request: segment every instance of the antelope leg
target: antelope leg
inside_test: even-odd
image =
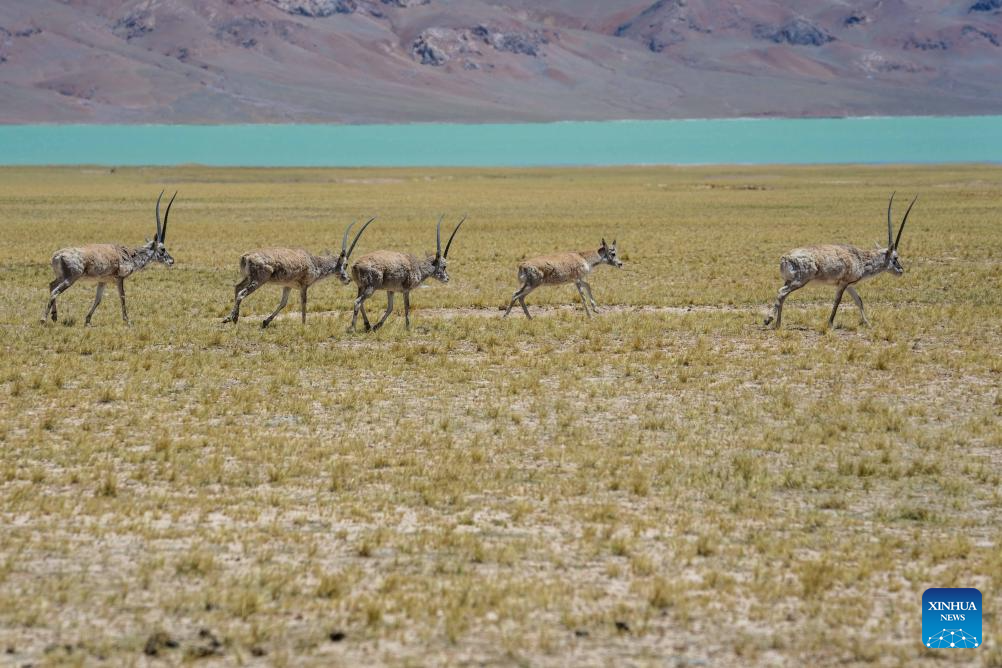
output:
[[[858,293],[853,286],[848,286],[847,290],[858,308],[860,313],[862,324],[870,325],[865,313],[863,303]]]
[[[56,305],[56,298],[73,284],[76,279],[56,279],[50,283],[50,297],[43,315],[42,320],[43,324],[48,318],[50,311],[53,313],[53,320],[55,320]]]
[[[269,325],[280,312],[284,309],[287,304],[291,289],[288,287],[283,287],[280,302],[276,309],[263,321],[261,327],[264,328],[268,327]]]
[[[511,310],[516,302],[524,298],[524,294],[528,294],[527,290],[528,286],[526,282],[521,287],[513,293],[511,300],[504,314],[503,318],[507,318]]]
[[[123,321],[127,324],[129,324],[125,297],[124,278],[118,278],[117,283],[117,290],[119,295],[122,315]]]
[[[98,306],[102,300],[105,287],[105,283],[98,283],[93,304],[87,313],[85,319],[85,326],[89,326],[91,322],[92,316]]]
[[[582,285],[580,281],[575,283],[575,284],[580,296],[582,300],[582,304],[587,315],[591,317],[592,315],[588,307],[588,302],[583,290]]]
[[[581,282],[585,289],[589,298],[593,311],[597,312],[598,310],[596,302],[593,296],[590,284],[582,280]]]
[[[830,329],[833,325],[837,312],[839,306],[845,290],[846,290],[846,286],[840,286],[837,290],[832,311],[830,316],[828,320],[828,326]]]
[[[359,286],[356,300],[354,301],[353,315],[349,331],[355,331],[357,318],[361,311],[366,332],[371,329],[367,316],[364,310],[364,301],[370,297],[375,290]]]
[[[386,310],[383,315],[377,323],[373,326],[373,330],[378,330],[384,323],[387,318],[388,318],[392,311],[394,300],[394,291],[387,291],[387,306]]]
[[[781,324],[782,309],[786,298],[794,291],[806,285],[806,283],[797,283],[792,281],[786,283],[780,289],[773,307],[773,314],[767,317],[764,323],[767,326],[775,320],[774,328],[778,329]]]
[[[244,299],[255,291],[267,281],[258,281],[248,278],[244,287],[237,292],[233,309],[228,317],[224,319],[224,322],[238,322],[240,305]]]

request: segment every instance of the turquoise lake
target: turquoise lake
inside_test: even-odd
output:
[[[891,163],[1002,162],[1002,116],[934,117],[566,122],[542,124],[284,125],[0,125],[0,165],[171,165],[193,163],[218,166],[551,166],[562,165]]]

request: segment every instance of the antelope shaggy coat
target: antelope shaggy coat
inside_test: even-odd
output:
[[[530,293],[542,285],[555,285],[567,283],[574,283],[581,297],[585,312],[590,318],[591,314],[588,308],[589,300],[593,310],[597,311],[597,305],[593,297],[590,284],[585,280],[596,265],[607,264],[619,268],[624,264],[617,257],[616,240],[609,246],[603,238],[601,247],[595,251],[563,252],[530,259],[518,264],[518,277],[522,284],[513,295],[503,317],[507,317],[516,302],[520,304],[527,318],[531,319],[525,300]]]

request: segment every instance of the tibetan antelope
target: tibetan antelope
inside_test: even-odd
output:
[[[465,215],[453,230],[443,253],[440,233],[443,216],[438,221],[436,232],[437,251],[434,257],[428,255],[423,260],[416,256],[392,251],[377,251],[361,257],[351,267],[352,276],[358,287],[358,295],[354,303],[353,315],[349,331],[355,331],[357,317],[361,311],[366,332],[379,329],[392,312],[395,292],[402,291],[405,314],[405,326],[409,330],[409,293],[430,276],[446,284],[450,279],[447,271],[447,259],[454,237],[465,220]],[[376,325],[371,326],[364,308],[364,302],[378,290],[387,291],[387,309]]]
[[[888,204],[887,219],[888,246],[867,251],[848,244],[820,245],[794,249],[781,258],[780,270],[785,283],[780,289],[771,314],[765,320],[766,327],[774,322],[775,329],[780,327],[784,301],[794,291],[813,281],[836,286],[835,300],[827,325],[832,327],[844,292],[848,291],[859,310],[862,324],[868,324],[862,301],[854,286],[858,282],[870,278],[888,270],[900,277],[904,271],[899,261],[898,248],[902,232],[910,212],[917,198],[913,199],[904,216],[896,237],[893,237],[892,212],[894,192]]]
[[[281,285],[283,289],[279,305],[260,325],[265,329],[286,306],[292,287],[298,288],[300,293],[302,323],[306,323],[307,303],[307,291],[313,284],[336,274],[343,284],[351,283],[346,270],[348,260],[363,232],[376,218],[370,218],[358,231],[350,247],[346,246],[348,237],[354,222],[349,225],[344,232],[340,254],[336,256],[328,253],[318,256],[299,248],[268,248],[246,253],[240,259],[240,270],[243,278],[235,287],[235,303],[229,315],[224,318],[223,323],[238,322],[241,301],[266,283]]]
[[[44,325],[50,314],[53,322],[57,321],[57,297],[79,280],[97,283],[95,299],[85,318],[85,325],[89,326],[94,312],[102,300],[106,284],[113,282],[117,285],[123,321],[129,325],[125,299],[124,280],[136,272],[142,270],[152,262],[160,262],[171,268],[175,262],[164,245],[169,214],[176,192],[169,202],[161,225],[159,209],[163,190],[156,202],[156,234],[153,240],[140,247],[133,248],[111,244],[92,244],[74,248],[66,248],[59,250],[52,256],[51,263],[56,278],[49,284],[50,295],[41,321]]]
[[[596,251],[568,252],[554,254],[533,258],[520,263],[518,270],[518,278],[523,284],[513,295],[503,317],[507,317],[517,300],[520,304],[527,318],[531,319],[525,300],[526,296],[542,285],[555,285],[573,282],[579,292],[586,314],[591,317],[588,304],[589,299],[593,310],[598,311],[590,286],[585,279],[597,265],[608,264],[617,268],[622,268],[623,264],[617,257],[616,240],[609,246],[603,237],[601,247]]]

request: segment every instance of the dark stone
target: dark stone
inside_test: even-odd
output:
[[[852,14],[845,18],[843,22],[844,26],[849,27],[859,25],[867,22],[867,17],[861,14]]]
[[[217,38],[245,48],[252,48],[258,44],[258,40],[251,34],[266,31],[269,24],[263,20],[252,17],[244,17],[228,21],[220,25],[215,32]]]
[[[163,649],[178,647],[178,642],[169,636],[167,633],[161,631],[153,634],[146,641],[143,652],[148,656],[158,656]]]
[[[1002,0],[979,0],[971,5],[968,12],[994,12],[1002,9]]]
[[[539,47],[547,43],[546,38],[535,32],[504,32],[492,29],[488,25],[480,24],[471,29],[472,35],[482,40],[496,50],[535,57],[539,56]]]
[[[996,33],[979,29],[973,26],[967,25],[962,30],[962,36],[966,36],[971,35],[985,39],[995,47],[1000,47],[1000,41]]]
[[[357,0],[272,0],[272,3],[280,9],[290,14],[314,18],[323,18],[338,14],[351,14],[357,11],[358,5]]]
[[[445,64],[448,60],[448,55],[443,51],[428,41],[425,37],[421,36],[416,39],[412,46],[411,51],[413,55],[419,59],[421,64],[425,65],[440,66]]]
[[[129,41],[154,31],[151,12],[137,10],[120,19],[112,26],[112,33]]]
[[[212,631],[206,628],[201,628],[198,633],[200,644],[187,648],[186,654],[195,658],[203,658],[222,654],[222,644]]]
[[[221,646],[221,643],[215,635],[207,628],[203,628],[199,630],[198,637],[201,639],[206,641],[208,645],[214,648],[217,648]]]
[[[946,51],[951,47],[951,43],[946,40],[934,40],[928,39],[920,40],[916,37],[912,37],[903,45],[906,50],[916,49],[924,51]]]
[[[333,642],[338,643],[343,641],[346,636],[345,632],[338,630],[334,630],[329,635],[329,639]]]
[[[615,627],[617,631],[624,632],[630,632],[630,627],[628,623],[624,621],[617,620],[615,623]]]
[[[770,40],[776,43],[786,43],[799,46],[821,46],[835,40],[834,36],[807,20],[799,17],[777,28],[761,24],[755,27],[753,34],[756,38]]]

